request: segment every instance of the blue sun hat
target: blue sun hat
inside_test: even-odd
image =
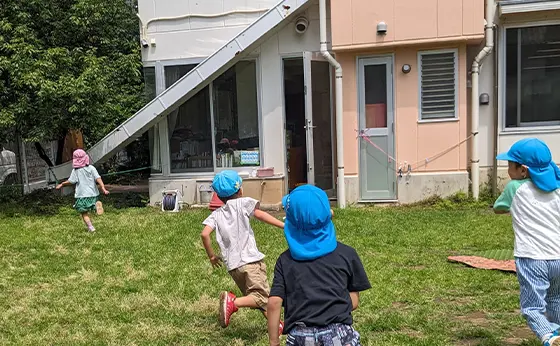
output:
[[[337,246],[336,234],[328,198],[324,191],[312,185],[302,185],[283,198],[282,202],[286,213],[284,232],[292,258],[299,261],[306,261],[313,260],[333,252]]]
[[[240,189],[242,184],[242,179],[236,171],[228,170],[220,172],[214,177],[212,184],[213,189],[220,198],[226,198],[232,196],[237,193]]]
[[[497,156],[497,160],[512,161],[527,167],[532,181],[538,188],[546,192],[552,192],[560,187],[560,170],[554,161],[552,161],[552,155],[547,145],[541,140],[534,138],[527,138],[514,143],[507,153],[502,153]]]

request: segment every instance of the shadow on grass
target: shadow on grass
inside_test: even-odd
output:
[[[74,205],[74,200],[73,196],[62,196],[57,190],[51,189],[40,189],[27,194],[20,196],[13,194],[9,196],[0,196],[0,217],[29,216],[43,216],[54,215],[59,213],[61,207],[70,207]],[[113,194],[106,196],[100,196],[100,200],[107,206],[117,209],[138,208],[143,208],[147,206],[150,198],[145,194],[134,192],[126,192]]]

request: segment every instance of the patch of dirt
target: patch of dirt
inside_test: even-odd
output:
[[[473,338],[469,339],[463,339],[455,342],[454,345],[459,346],[476,346],[480,345],[483,341],[483,339],[481,338]]]
[[[407,310],[409,309],[409,305],[405,302],[396,301],[398,302],[393,302],[391,305],[393,309],[401,311],[403,310]]]
[[[508,336],[503,339],[504,345],[509,346],[514,346],[521,345],[524,341],[534,339],[535,337],[533,333],[527,326],[523,326],[523,327],[518,328],[511,332]]]
[[[413,338],[421,338],[424,336],[422,332],[414,330],[407,328],[406,328],[399,330],[398,334],[403,334]]]
[[[475,302],[475,297],[469,296],[465,296],[461,297],[457,296],[458,297],[436,297],[433,302],[440,303],[447,303],[457,305],[467,305]]]
[[[460,322],[467,322],[473,325],[483,327],[487,327],[491,325],[490,321],[487,317],[485,313],[481,312],[475,312],[462,316],[458,316],[454,319]]]

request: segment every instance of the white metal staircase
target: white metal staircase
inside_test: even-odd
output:
[[[135,114],[111,132],[87,151],[93,164],[99,163],[108,159],[146,131],[164,117],[210,83],[221,74],[259,47],[264,41],[285,25],[296,15],[307,7],[312,0],[283,0],[263,15],[183,77],[146,105]],[[67,178],[70,174],[72,169],[71,161],[52,168],[57,179]]]

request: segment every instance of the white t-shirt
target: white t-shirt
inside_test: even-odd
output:
[[[99,192],[96,184],[96,180],[101,177],[98,172],[94,166],[90,165],[77,169],[73,169],[70,176],[68,180],[70,183],[75,184],[75,198],[95,197],[99,195]]]
[[[216,239],[219,245],[222,255],[222,257],[228,271],[234,270],[244,265],[262,260],[265,256],[257,248],[253,230],[250,225],[250,220],[259,204],[257,200],[247,197],[240,198],[229,200],[227,204],[216,210],[202,223],[216,231]]]
[[[508,183],[504,191],[495,203],[493,208],[498,210],[509,211],[512,217],[513,227],[515,234],[514,256],[539,260],[560,260],[560,189],[550,192],[546,192],[539,189],[528,179],[526,180],[513,180]]]

